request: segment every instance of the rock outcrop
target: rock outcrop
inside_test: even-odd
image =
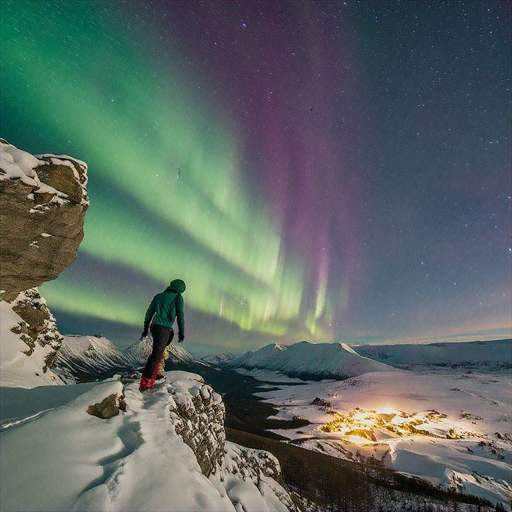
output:
[[[0,187],[2,207],[0,213],[0,224],[1,242],[0,249],[2,298],[7,301],[13,301],[20,292],[36,287],[47,281],[54,279],[76,259],[78,247],[83,237],[83,228],[85,215],[89,202],[87,191],[87,167],[85,163],[67,156],[46,155],[34,156],[15,147],[2,139],[1,144]]]
[[[270,509],[296,511],[298,510],[291,497],[282,485],[281,469],[278,459],[266,451],[243,447],[231,442],[227,442],[224,424],[225,416],[225,408],[221,396],[212,389],[199,375],[180,371],[173,371],[166,374],[170,384],[167,389],[171,399],[169,408],[175,431],[192,450],[202,472],[206,477],[217,476],[220,480],[236,510],[247,510],[244,501],[247,495],[247,485],[253,485],[260,497],[268,505],[274,502]]]
[[[193,451],[203,474],[207,476],[217,471],[221,466],[225,448],[225,432],[224,428],[225,408],[221,398],[201,377],[195,374],[188,374],[182,373],[188,376],[188,380],[175,380],[168,390],[174,400],[175,405],[170,407],[176,432]],[[190,386],[190,381],[195,384]],[[173,374],[179,374],[179,372],[173,372]]]
[[[55,319],[37,290],[37,286],[54,279],[76,259],[79,244],[82,240],[85,215],[89,202],[87,191],[87,167],[85,163],[67,156],[45,155],[34,156],[17,148],[1,138],[0,169],[0,237],[2,321],[2,385],[29,386],[62,382],[50,369],[56,360],[56,355],[63,339],[58,331]],[[24,374],[16,375],[16,369]],[[30,357],[30,364],[24,357]]]
[[[13,333],[18,334],[20,339],[27,345],[27,349],[24,353],[30,357],[38,347],[45,353],[43,358],[44,364],[42,369],[45,374],[52,367],[55,361],[57,352],[63,340],[63,336],[59,333],[55,319],[48,308],[45,299],[41,297],[38,290],[34,288],[21,293],[18,296],[11,304],[12,309],[22,320],[11,329]]]

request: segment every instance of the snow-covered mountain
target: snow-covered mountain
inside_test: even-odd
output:
[[[443,366],[483,369],[492,371],[512,369],[512,339],[505,340],[464,342],[452,342],[424,344],[374,345],[352,346],[353,350],[363,356],[391,365],[405,368]]]
[[[228,353],[215,354],[209,355],[202,358],[201,357],[201,361],[208,364],[215,365],[222,365],[227,363],[237,358],[241,355],[240,353],[226,352]]]
[[[350,346],[343,343],[317,344],[302,342],[291,345],[270,344],[256,351],[249,351],[241,355],[231,354],[219,354],[205,357],[201,360],[210,365],[234,368],[257,369],[276,371],[289,376],[314,379],[323,378],[346,378],[377,371],[389,371],[394,368],[418,370],[448,367],[453,368],[476,369],[484,371],[506,371],[512,369],[512,339],[505,340],[464,342],[445,342],[425,344],[375,345],[358,345]]]
[[[136,342],[125,350],[121,350],[106,338],[95,336],[68,336],[64,336],[64,340],[58,353],[54,369],[59,374],[68,379],[81,378],[88,376],[104,376],[109,373],[113,374],[117,371],[123,371],[137,369],[145,364],[152,349],[152,339],[150,334],[144,340]],[[170,348],[169,362],[188,362],[193,360],[193,356],[187,351],[176,343],[171,343]]]
[[[150,333],[146,338],[133,344],[124,351],[123,352],[123,356],[133,365],[140,365],[145,364],[152,350],[152,338]],[[170,353],[168,360],[172,362],[189,362],[194,360],[194,357],[175,340],[169,345]]]
[[[64,373],[68,372],[72,374],[82,373],[86,374],[96,372],[101,373],[115,367],[124,367],[129,365],[131,361],[111,342],[107,339],[102,337],[88,336],[65,336],[62,344],[57,356],[56,365],[56,370]]]
[[[299,343],[287,346],[276,344],[270,344],[256,351],[250,351],[236,358],[219,359],[221,364],[232,368],[263,369],[281,372],[282,374],[309,379],[343,379],[371,372],[388,371],[397,371],[388,365],[358,354],[346,344],[335,343],[331,344],[326,343],[314,344],[304,341]]]

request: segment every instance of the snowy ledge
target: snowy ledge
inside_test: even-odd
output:
[[[138,381],[124,385],[116,380],[98,384],[70,401],[53,402],[51,407],[4,429],[1,439],[2,464],[10,470],[2,474],[1,499],[3,509],[13,511],[51,510],[56,511],[162,511],[183,510],[206,511],[284,511],[292,509],[293,504],[285,491],[274,479],[258,470],[260,455],[257,450],[251,450],[224,443],[220,464],[206,477],[194,452],[177,433],[177,426],[186,422],[192,431],[197,430],[199,417],[207,418],[209,405],[218,412],[224,408],[221,399],[199,376],[182,372],[168,372],[166,380],[153,391],[142,394],[138,390]],[[88,408],[113,394],[124,397],[127,409],[107,420],[86,413]],[[210,428],[203,428],[202,436],[214,436],[213,431],[224,426],[209,419]],[[35,390],[24,390],[26,400],[41,400]],[[180,416],[180,408],[192,414]],[[44,387],[46,394],[52,393],[52,387]],[[71,390],[82,385],[64,386]],[[202,411],[197,406],[199,400],[204,406]]]

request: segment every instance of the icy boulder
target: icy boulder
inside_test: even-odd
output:
[[[20,292],[39,286],[45,282],[54,279],[76,259],[78,247],[83,237],[83,229],[85,214],[89,204],[87,192],[87,167],[85,163],[67,156],[45,155],[34,156],[15,147],[2,139],[0,157],[0,191],[2,207],[0,213],[0,228],[1,240],[0,249],[1,265],[2,299],[9,301],[15,299]]]
[[[87,408],[86,412],[91,415],[103,419],[109,419],[113,417],[118,415],[122,411],[126,411],[126,404],[124,395],[115,393],[113,393],[106,397],[98,403],[92,404]]]

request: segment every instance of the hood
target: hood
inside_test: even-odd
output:
[[[186,285],[184,281],[180,279],[176,279],[172,281],[171,282],[169,286],[166,290],[175,293],[183,293],[186,289]]]

